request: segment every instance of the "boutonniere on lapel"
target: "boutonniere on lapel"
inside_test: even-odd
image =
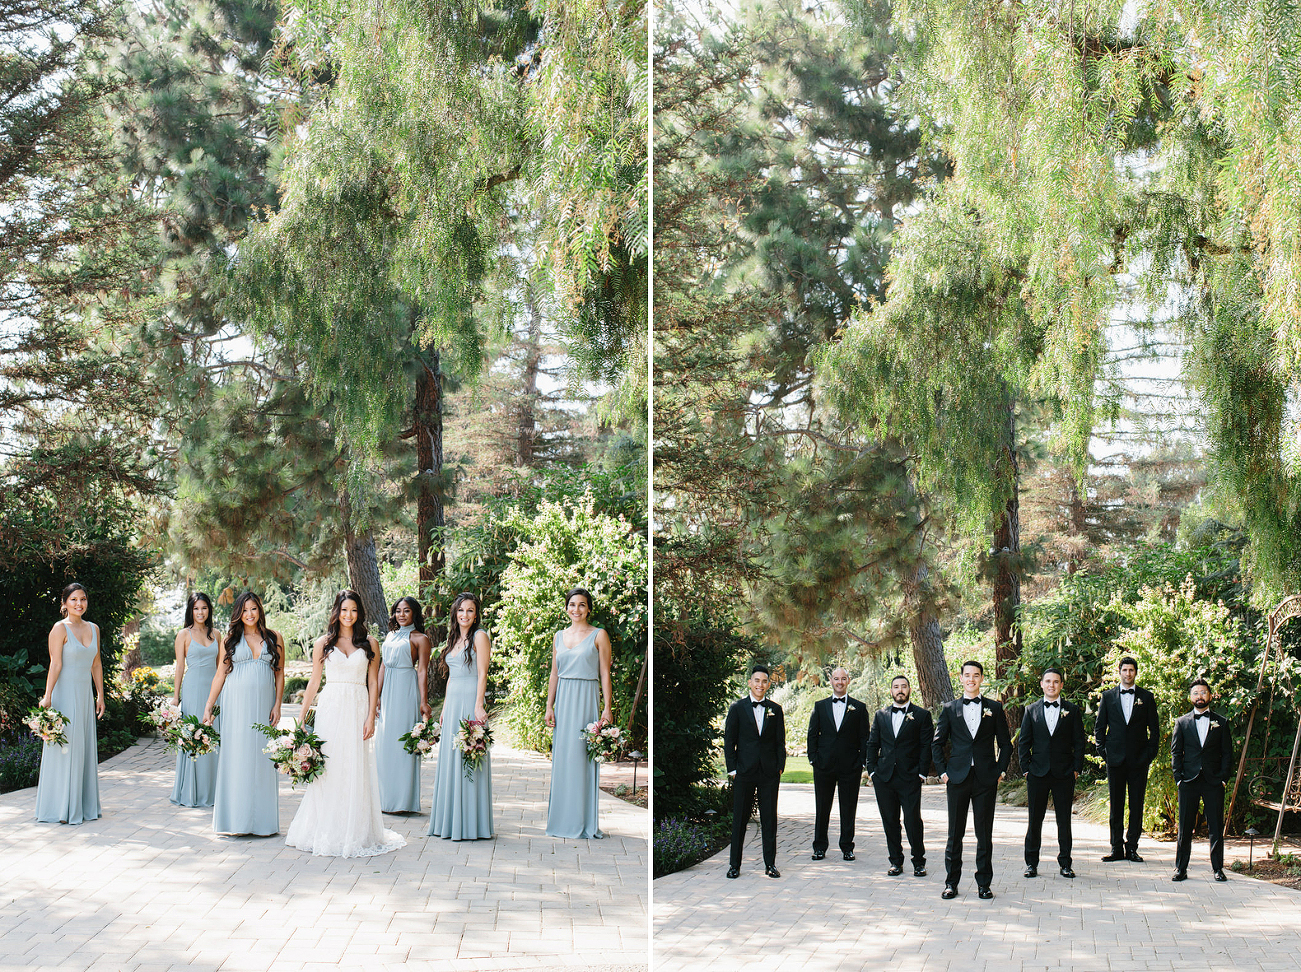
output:
[[[1208,727],[1212,729],[1221,727],[1221,722],[1217,720],[1211,719]]]
[[[910,711],[905,714],[905,721],[912,721],[914,718],[914,714]]]
[[[992,716],[992,710],[982,705],[982,718],[987,718]]]
[[[1133,702],[1133,706],[1137,706],[1142,704],[1142,700],[1136,696]]]
[[[1071,712],[1063,707],[1060,712],[1060,718],[1064,719],[1068,717]]]

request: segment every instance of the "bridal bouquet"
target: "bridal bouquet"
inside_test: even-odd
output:
[[[430,719],[419,721],[406,733],[399,737],[399,741],[403,743],[404,750],[409,754],[425,757],[431,755],[435,743],[439,741],[441,734],[441,723]]]
[[[24,722],[32,731],[35,736],[46,743],[60,746],[66,751],[68,744],[66,732],[68,721],[64,715],[54,708],[35,708],[30,711]]]
[[[196,716],[182,716],[182,718],[169,731],[170,738],[177,744],[179,751],[194,760],[201,756],[209,755],[219,747],[220,739],[218,731],[211,726],[206,725]],[[214,707],[214,716],[217,711]]]
[[[160,731],[164,738],[175,741],[176,737],[176,730],[184,717],[184,714],[179,704],[163,697],[154,706],[147,716],[148,720]]]
[[[253,726],[269,738],[269,743],[264,750],[278,770],[288,776],[291,786],[310,783],[323,772],[325,761],[321,740],[310,728],[296,722],[293,729],[281,729],[259,724]]]
[[[597,762],[611,762],[617,760],[627,747],[627,740],[618,726],[610,725],[603,726],[594,721],[581,730],[584,737],[589,760]]]
[[[473,781],[473,772],[480,767],[492,743],[492,737],[487,722],[470,719],[463,719],[460,724],[454,740],[456,748],[462,755],[466,779]]]

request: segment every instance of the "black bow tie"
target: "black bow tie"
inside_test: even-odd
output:
[[[1045,707],[1059,707],[1060,703],[1057,701],[1045,701],[1044,704]]]
[[[1195,713],[1194,718],[1197,719],[1205,718],[1209,719],[1211,714],[1208,711],[1203,713]]]
[[[906,705],[904,706],[893,706],[891,711],[898,713],[904,713],[908,710]]]
[[[766,702],[757,702],[752,700],[752,706],[755,708],[766,707]]]
[[[1134,695],[1136,690],[1132,689],[1121,689],[1120,692],[1121,695]]]
[[[971,704],[979,704],[981,700],[980,696],[975,698],[964,698],[963,701],[964,705]]]
[[[847,699],[844,697],[832,697],[832,704],[841,704],[846,703]]]

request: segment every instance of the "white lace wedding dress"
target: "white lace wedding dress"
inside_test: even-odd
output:
[[[319,697],[314,727],[326,758],[323,773],[307,787],[300,806],[288,830],[286,845],[320,856],[351,857],[376,856],[405,846],[404,838],[383,826],[373,740],[362,739],[368,701],[367,690],[368,661],[365,651],[355,648],[350,656],[337,647],[327,655],[324,664],[326,684]]]

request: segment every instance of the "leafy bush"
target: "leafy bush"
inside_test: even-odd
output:
[[[28,731],[11,739],[0,739],[0,794],[33,786],[38,782],[42,743]]]
[[[687,868],[713,854],[718,847],[719,837],[716,824],[712,829],[708,824],[674,817],[662,820],[656,829],[653,840],[653,876],[657,878]]]
[[[754,640],[738,634],[726,620],[717,620],[697,615],[684,626],[657,624],[654,639],[655,662],[654,681],[657,700],[654,772],[654,803],[657,820],[675,816],[697,817],[713,805],[715,789],[701,787],[713,779],[719,737],[716,721],[740,690],[736,681],[744,659],[756,653]]]
[[[504,529],[516,531],[519,541],[502,576],[501,600],[485,613],[495,634],[494,665],[500,666],[509,687],[507,719],[520,743],[544,752],[551,746],[544,719],[554,632],[568,624],[563,597],[571,587],[584,587],[592,593],[595,610],[589,622],[608,631],[612,646],[613,711],[616,720],[626,727],[646,656],[648,628],[646,540],[625,520],[597,512],[590,493],[578,500],[542,503],[532,517],[518,510],[507,513]],[[644,749],[646,739],[646,693],[644,685],[632,726],[633,747]]]
[[[295,693],[305,690],[309,681],[308,677],[300,676],[287,676],[285,681],[282,702],[290,702]]]

